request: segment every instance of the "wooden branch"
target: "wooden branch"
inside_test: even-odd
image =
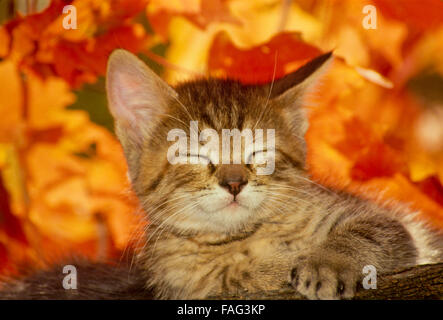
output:
[[[360,285],[355,296],[354,299],[359,300],[380,300],[433,299],[443,299],[443,263],[429,265],[423,265],[396,271],[392,273],[377,276],[377,289],[365,289]],[[246,299],[251,300],[301,300],[305,298],[290,288],[280,290],[255,293],[244,293],[236,295],[228,296],[213,297],[214,299],[223,300]]]
[[[41,271],[37,274],[27,277],[17,290],[10,290],[0,291],[0,300],[21,299],[64,299],[68,300],[79,299],[153,299],[152,293],[147,291],[144,287],[144,282],[135,276],[141,272],[135,272],[129,278],[127,266],[114,266],[106,264],[96,264],[87,262],[76,264],[79,276],[79,290],[65,290],[61,285],[64,275],[59,267],[46,271]],[[425,299],[438,299],[443,300],[443,263],[429,265],[423,265],[397,271],[389,274],[377,275],[377,289],[370,289],[366,290],[360,285],[354,299],[362,300]],[[301,300],[305,298],[289,287],[286,289],[254,293],[241,293],[236,295],[209,297],[209,299],[222,300]]]

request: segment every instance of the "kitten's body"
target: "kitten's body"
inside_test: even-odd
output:
[[[366,265],[374,265],[380,274],[420,263],[431,263],[441,260],[442,243],[438,253],[436,239],[427,238],[425,247],[419,248],[410,235],[394,217],[390,218],[392,212],[381,209],[365,201],[343,194],[334,194],[314,186],[306,186],[305,190],[312,194],[300,197],[311,203],[288,204],[280,209],[282,214],[259,222],[250,228],[231,236],[227,235],[202,234],[185,236],[169,231],[164,231],[160,238],[149,242],[147,246],[148,250],[142,255],[149,286],[156,289],[157,298],[199,298],[237,293],[243,290],[247,291],[276,290],[286,287],[295,280],[290,277],[291,272],[298,272],[298,290],[310,298],[323,298],[352,297],[357,283],[364,276],[362,268]],[[341,295],[336,293],[339,285],[345,286]],[[311,290],[306,287],[306,281],[310,281]],[[322,287],[317,288],[317,281],[322,281]],[[415,228],[420,223],[411,221]]]
[[[297,289],[310,298],[323,298],[352,297],[357,283],[364,275],[362,270],[365,265],[374,265],[379,273],[388,272],[394,269],[441,261],[443,256],[443,244],[440,237],[435,235],[411,212],[399,204],[388,204],[383,208],[372,203],[345,193],[330,190],[310,180],[308,174],[303,170],[304,144],[295,142],[292,151],[287,137],[280,137],[277,148],[282,145],[293,157],[286,154],[284,159],[277,158],[276,172],[272,178],[263,177],[249,183],[270,184],[269,179],[289,182],[287,187],[282,185],[272,190],[279,192],[269,202],[262,217],[259,212],[239,229],[223,229],[213,225],[209,227],[199,221],[183,222],[176,227],[152,223],[148,229],[146,249],[139,257],[147,278],[148,287],[154,288],[158,298],[202,298],[237,292],[241,290],[254,291],[280,289],[297,280],[291,278],[290,273],[298,272]],[[245,102],[237,99],[254,99],[257,105],[266,103],[269,87],[244,88],[233,82],[215,81],[209,85],[205,82],[189,83],[175,89],[186,106],[195,105],[185,99],[203,96],[203,106],[215,102],[222,110],[218,113],[204,112],[200,110],[190,109],[202,123],[218,130],[225,128],[242,128],[251,111],[241,109]],[[192,184],[187,175],[177,179],[177,175],[171,175],[172,180],[167,182],[159,192],[170,195],[177,185]],[[151,165],[140,165],[140,176],[142,190],[155,177]],[[284,130],[278,125],[284,122],[281,117],[274,115],[266,126]],[[298,168],[287,172],[282,168],[289,164]],[[321,289],[312,283],[318,280],[324,281]],[[344,286],[342,293],[336,294],[337,286]],[[244,98],[246,91],[253,91]],[[312,281],[308,289],[306,281]],[[319,268],[325,273],[318,275]],[[327,278],[333,273],[334,280]],[[144,199],[142,191],[139,196]]]
[[[111,111],[116,119],[116,129],[126,155],[133,187],[149,217],[150,223],[146,236],[144,249],[138,254],[136,261],[144,289],[151,290],[156,298],[202,298],[244,290],[251,291],[278,289],[292,284],[295,289],[310,299],[352,298],[357,282],[363,277],[362,268],[372,264],[381,273],[418,264],[443,261],[443,243],[441,235],[424,226],[410,212],[398,205],[390,205],[384,208],[345,193],[331,191],[311,181],[305,169],[305,141],[306,119],[300,105],[311,86],[312,76],[330,56],[322,56],[294,73],[269,85],[259,86],[243,86],[237,82],[226,80],[200,80],[181,85],[174,89],[170,88],[135,58],[127,53],[120,51],[111,57],[108,72],[108,94]],[[189,122],[198,121],[201,129],[210,128],[218,132],[224,129],[276,129],[275,172],[268,176],[256,175],[256,165],[192,164],[171,165],[167,160],[166,154],[170,144],[165,138],[171,129],[180,128],[189,134]]]

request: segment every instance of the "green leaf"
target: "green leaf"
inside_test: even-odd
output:
[[[68,107],[68,109],[75,110],[83,110],[88,112],[91,121],[95,123],[104,127],[113,133],[114,131],[114,121],[112,115],[111,115],[107,106],[107,102],[105,86],[105,78],[101,76],[96,83],[84,85],[82,89],[74,91],[77,98],[75,103]]]

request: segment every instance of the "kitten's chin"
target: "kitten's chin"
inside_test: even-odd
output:
[[[258,211],[263,200],[262,194],[252,190],[250,186],[246,186],[240,194],[234,200],[234,196],[218,186],[210,195],[203,195],[198,198],[197,206],[191,210],[184,212],[179,219],[173,222],[174,225],[184,231],[191,231],[195,233],[205,233],[231,234],[245,231],[255,224],[260,215]]]
[[[227,202],[216,205],[215,203],[211,206],[203,208],[202,206],[199,208],[209,214],[239,214],[245,210],[249,212],[249,208],[244,204],[240,202],[236,201],[230,201],[232,202]]]
[[[215,205],[211,208],[207,208],[199,206],[195,209],[184,219],[174,224],[180,229],[194,232],[198,234],[206,234],[210,233],[221,234],[231,234],[244,231],[252,221],[254,216],[254,210],[251,210],[245,206],[237,202],[232,202],[227,205],[219,206]]]
[[[238,202],[234,201],[232,202],[226,206],[216,211],[215,214],[223,216],[225,216],[225,219],[233,220],[237,220],[236,216],[240,216],[237,218],[243,218],[241,217],[247,218],[251,214],[249,208]]]

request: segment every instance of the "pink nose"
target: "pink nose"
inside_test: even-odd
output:
[[[219,181],[219,185],[226,189],[230,193],[235,196],[239,194],[243,188],[248,182],[247,172],[243,166],[238,164],[232,164],[230,165],[222,165],[217,173],[217,177]]]
[[[240,181],[227,181],[220,185],[225,188],[230,192],[228,193],[230,193],[235,196],[239,194],[243,188],[247,183],[247,181],[244,180]]]

